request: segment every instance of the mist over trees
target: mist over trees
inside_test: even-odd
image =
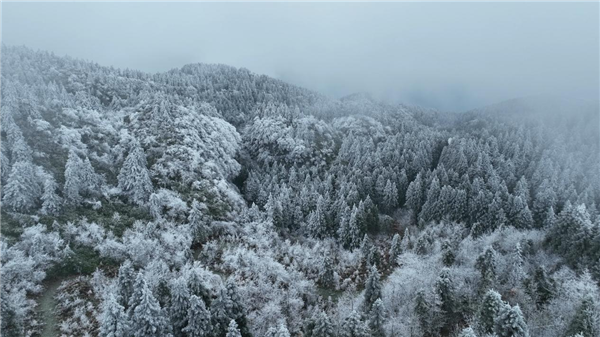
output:
[[[444,113],[413,106],[385,104],[360,93],[337,100],[252,72],[223,65],[190,64],[158,75],[118,69],[26,48],[2,46],[1,69],[1,175],[2,191],[1,262],[2,336],[35,336],[49,323],[38,303],[53,281],[61,283],[53,297],[56,332],[62,336],[285,337],[407,336],[592,337],[600,335],[600,153],[598,105],[555,98],[523,98],[460,114]]]

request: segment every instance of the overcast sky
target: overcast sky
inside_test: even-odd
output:
[[[599,89],[599,3],[591,3],[328,3],[8,3],[2,5],[2,42],[9,45],[21,45],[94,61],[103,65],[158,72],[197,62],[227,64],[265,74],[336,97],[358,92],[368,92],[379,98],[458,112],[516,97],[541,94],[559,95],[598,100]]]

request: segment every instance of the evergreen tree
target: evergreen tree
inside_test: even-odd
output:
[[[406,207],[413,210],[414,214],[418,214],[421,210],[421,206],[423,205],[423,188],[422,186],[423,184],[420,172],[415,179],[409,185],[407,190],[406,201]]]
[[[368,318],[368,324],[371,332],[371,336],[376,337],[385,337],[385,332],[383,326],[385,322],[385,310],[383,306],[381,299],[377,299],[374,303],[369,313]]]
[[[133,314],[131,320],[131,331],[134,337],[165,337],[169,332],[169,326],[162,310],[158,302],[153,295],[145,281],[144,280],[140,293],[141,295],[136,306],[133,307]]]
[[[66,163],[64,177],[65,175],[65,183],[63,189],[63,194],[67,202],[73,205],[77,205],[82,202],[81,191],[83,188],[81,178],[82,162],[79,156],[72,150],[69,153],[67,162]]]
[[[458,336],[459,337],[477,337],[477,336],[474,331],[471,327],[467,327],[462,330]]]
[[[118,176],[118,186],[133,203],[140,205],[144,205],[153,191],[153,187],[147,167],[146,157],[143,150],[137,140],[133,145],[133,146],[122,167]]]
[[[373,245],[370,250],[367,260],[367,265],[374,265],[379,268],[381,267],[381,255],[377,246]]]
[[[19,316],[15,307],[13,303],[8,299],[8,295],[7,291],[4,286],[0,287],[2,301],[0,301],[0,331],[3,336],[11,336],[20,337],[25,336],[25,332],[23,319]]]
[[[478,319],[479,327],[481,330],[480,332],[484,334],[490,334],[494,332],[494,324],[495,320],[498,315],[500,310],[504,304],[501,298],[500,294],[495,291],[490,289],[485,294],[478,313]]]
[[[522,251],[520,243],[517,243],[513,251],[510,256],[509,261],[509,267],[508,282],[510,286],[514,287],[519,286],[526,276],[523,268],[524,266],[524,260],[522,255]]]
[[[421,288],[417,293],[415,298],[415,302],[414,311],[417,318],[422,331],[427,335],[427,332],[430,331],[431,327],[430,315],[431,311],[431,306],[427,299],[425,295],[425,291]]]
[[[362,306],[364,313],[368,313],[373,305],[377,299],[381,298],[381,290],[380,275],[375,264],[370,269],[369,275],[367,279],[365,284],[364,299]]]
[[[482,291],[486,291],[494,285],[496,279],[497,271],[497,260],[496,253],[493,247],[489,247],[483,254],[479,256],[476,262],[475,267],[480,271],[481,277],[481,283],[480,288]]]
[[[246,310],[244,306],[236,284],[234,278],[229,278],[226,282],[225,286],[226,288],[226,293],[229,300],[229,317],[235,319],[241,334],[245,337],[250,335],[249,329],[246,317]]]
[[[99,332],[99,337],[116,337],[127,336],[129,332],[129,319],[125,313],[124,307],[120,305],[115,297],[112,293],[109,293],[102,306],[102,311],[99,320],[100,327]]]
[[[118,303],[126,309],[129,307],[129,301],[134,291],[135,271],[130,260],[126,260],[119,268],[117,279],[118,291],[117,299]]]
[[[62,202],[62,198],[56,193],[58,186],[56,182],[53,177],[49,176],[44,182],[44,191],[42,197],[42,213],[48,215],[57,215],[60,211],[61,206]]]
[[[343,322],[339,333],[339,337],[369,337],[369,332],[368,328],[365,323],[361,321],[359,314],[354,310]]]
[[[3,196],[2,201],[4,206],[12,210],[17,211],[25,212],[33,209],[36,205],[40,196],[41,191],[34,167],[31,162],[19,161],[13,165],[8,179],[8,183],[3,188],[2,192]]]
[[[241,337],[241,334],[237,326],[237,324],[235,320],[233,319],[231,319],[228,326],[227,330],[226,337]]]
[[[529,337],[529,332],[522,313],[518,305],[512,307],[508,304],[504,303],[501,307],[495,320],[495,327],[494,332],[499,337]]]
[[[388,212],[392,212],[398,205],[398,190],[395,183],[394,183],[389,180],[388,179],[384,190],[383,198],[383,202],[384,206],[387,211]]]
[[[209,290],[204,284],[197,272],[192,271],[189,276],[187,282],[187,286],[191,295],[195,295],[199,297],[204,301],[207,306],[211,306],[211,295]]]
[[[391,244],[391,246],[389,252],[389,264],[394,267],[397,263],[397,259],[400,255],[402,253],[400,236],[397,232],[393,237]]]
[[[569,336],[577,334],[580,334],[584,337],[594,337],[600,335],[600,331],[597,330],[598,324],[598,314],[595,309],[594,299],[590,296],[584,298],[582,303],[576,312],[567,329],[567,332],[565,336]]]
[[[550,301],[554,295],[554,280],[550,277],[548,275],[544,267],[539,265],[536,269],[532,278],[526,281],[526,285],[529,293],[534,299],[538,308],[540,308]]]
[[[311,337],[335,337],[334,329],[333,325],[330,320],[326,313],[321,310],[316,316],[314,320],[314,327],[312,328],[312,332]]]
[[[191,302],[190,301],[190,296],[196,296],[195,294],[191,294],[186,283],[183,279],[175,279],[171,285],[171,301],[169,311],[170,319],[173,330],[174,337],[178,337],[185,336],[185,332],[184,330],[189,323],[188,323]]]
[[[210,336],[212,332],[210,312],[206,309],[204,301],[196,295],[192,295],[189,299],[189,307],[187,315],[187,326],[183,330],[186,334],[187,337],[206,337]]]
[[[290,337],[290,334],[287,328],[283,322],[279,324],[279,326],[275,332],[275,333],[274,337]]]
[[[230,309],[232,306],[231,302],[227,294],[227,290],[223,287],[218,293],[216,299],[212,303],[210,307],[212,324],[213,328],[213,334],[216,336],[223,336],[227,330],[228,324],[230,325],[230,321],[235,321],[235,317],[231,317],[230,313]],[[236,321],[235,326],[235,330],[241,335]]]
[[[207,220],[203,214],[204,209],[198,201],[194,199],[192,203],[190,212],[188,217],[188,221],[193,231],[195,240],[198,242],[205,242],[208,237],[209,228],[208,230]]]
[[[322,266],[320,269],[319,279],[318,280],[320,285],[325,288],[332,288],[335,286],[334,273],[334,268],[332,260],[329,254],[324,257]]]
[[[454,264],[456,256],[453,245],[447,240],[442,243],[442,261],[445,266],[448,267],[452,266]]]
[[[444,268],[435,283],[435,287],[436,293],[439,297],[440,301],[439,304],[439,308],[446,319],[444,323],[450,323],[454,321],[454,317],[456,312],[458,303],[455,294],[455,287],[453,281],[450,276],[449,270],[446,268]]]

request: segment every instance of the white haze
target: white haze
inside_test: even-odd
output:
[[[546,94],[597,100],[599,91],[599,32],[598,3],[485,3],[328,3],[86,3],[3,3],[2,42],[8,45],[21,45],[94,61],[100,64],[152,72],[159,72],[197,62],[227,64],[265,74],[335,97],[367,91],[377,98],[455,111],[465,110],[520,96]]]

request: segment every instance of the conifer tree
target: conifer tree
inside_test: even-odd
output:
[[[48,215],[58,215],[61,207],[62,199],[56,192],[58,185],[52,176],[46,178],[44,182],[44,191],[42,197],[42,213]]]
[[[365,284],[364,299],[362,306],[364,313],[368,313],[373,305],[377,299],[381,298],[381,290],[380,275],[375,264],[370,269],[368,277]]]
[[[474,331],[471,327],[467,327],[462,330],[458,336],[459,337],[477,337],[477,336]]]
[[[385,186],[383,197],[383,202],[384,206],[387,211],[388,212],[392,212],[398,205],[398,190],[395,183],[394,183],[389,180],[387,180],[387,182]]]
[[[476,262],[475,266],[480,272],[482,281],[480,286],[480,290],[485,291],[494,285],[496,279],[497,269],[497,261],[496,252],[493,248],[489,246],[483,254],[479,256]]]
[[[439,308],[446,319],[444,323],[449,323],[454,321],[454,317],[456,312],[458,302],[455,296],[455,287],[452,279],[451,279],[449,270],[446,268],[444,268],[435,283],[435,287],[436,293],[439,297],[440,301]]]
[[[140,293],[140,297],[136,299],[137,305],[131,306],[130,304],[130,309],[133,309],[133,313],[131,317],[131,330],[133,337],[165,337],[169,332],[169,325],[164,315],[164,313],[145,281],[143,281]],[[134,296],[136,296],[136,292],[134,292]]]
[[[340,330],[339,337],[369,337],[369,332],[368,328],[365,323],[361,321],[359,314],[354,310],[343,322]]]
[[[489,334],[493,333],[494,329],[494,322],[499,313],[500,309],[504,304],[499,293],[491,289],[486,292],[483,298],[478,314],[478,320],[480,332],[484,334]]]
[[[580,334],[584,337],[592,337],[600,335],[600,331],[598,331],[598,314],[595,310],[594,300],[591,296],[587,296],[582,302],[580,306],[577,310],[567,329],[567,332],[565,336]]]
[[[206,309],[204,301],[196,295],[192,295],[189,299],[189,307],[187,315],[187,326],[183,330],[187,337],[206,337],[210,336],[212,332],[210,312]]]
[[[175,279],[171,285],[171,301],[169,311],[170,320],[173,328],[173,333],[174,337],[186,336],[184,330],[188,324],[190,305],[190,296],[197,296],[194,294],[191,295],[186,282],[182,279]]]
[[[389,252],[389,263],[391,266],[395,266],[397,262],[397,258],[399,257],[402,252],[400,235],[397,233],[393,236]]]
[[[205,285],[200,277],[196,271],[192,271],[189,276],[187,282],[187,288],[189,289],[190,295],[195,295],[203,299],[203,300],[207,306],[211,306],[211,295],[209,289]]]
[[[505,302],[501,307],[495,320],[495,327],[494,332],[499,337],[529,337],[529,332],[522,313],[518,305],[512,307]]]
[[[147,167],[146,157],[143,150],[137,141],[132,144],[133,147],[127,157],[122,167],[118,176],[118,186],[133,203],[140,205],[144,205],[148,200],[153,191],[153,187]]]
[[[330,320],[326,313],[321,310],[316,316],[314,320],[314,326],[312,329],[312,333],[311,337],[335,337],[334,329],[333,325]]]
[[[241,334],[237,326],[237,324],[235,320],[233,319],[231,319],[228,326],[227,330],[226,337],[241,337]]]
[[[31,162],[19,161],[13,165],[8,179],[8,183],[4,186],[2,191],[3,197],[2,199],[3,205],[14,211],[19,211],[23,212],[31,210],[36,206],[41,192],[40,185],[33,165]]]
[[[65,182],[64,186],[63,191],[64,196],[67,202],[73,205],[78,205],[82,200],[81,192],[83,188],[81,178],[82,162],[79,156],[72,150],[69,153],[65,168]]]
[[[376,337],[385,337],[385,332],[383,326],[385,322],[385,311],[382,300],[379,297],[374,303],[368,315],[368,324],[371,332],[371,336]]]
[[[126,314],[124,308],[120,305],[115,297],[112,293],[109,293],[102,305],[102,310],[99,319],[100,328],[99,333],[99,337],[112,337],[127,336],[129,332],[129,319]]]
[[[134,269],[130,260],[126,260],[119,268],[117,279],[118,291],[117,299],[118,303],[126,309],[128,309],[129,305],[129,301],[134,291],[135,273]]]

